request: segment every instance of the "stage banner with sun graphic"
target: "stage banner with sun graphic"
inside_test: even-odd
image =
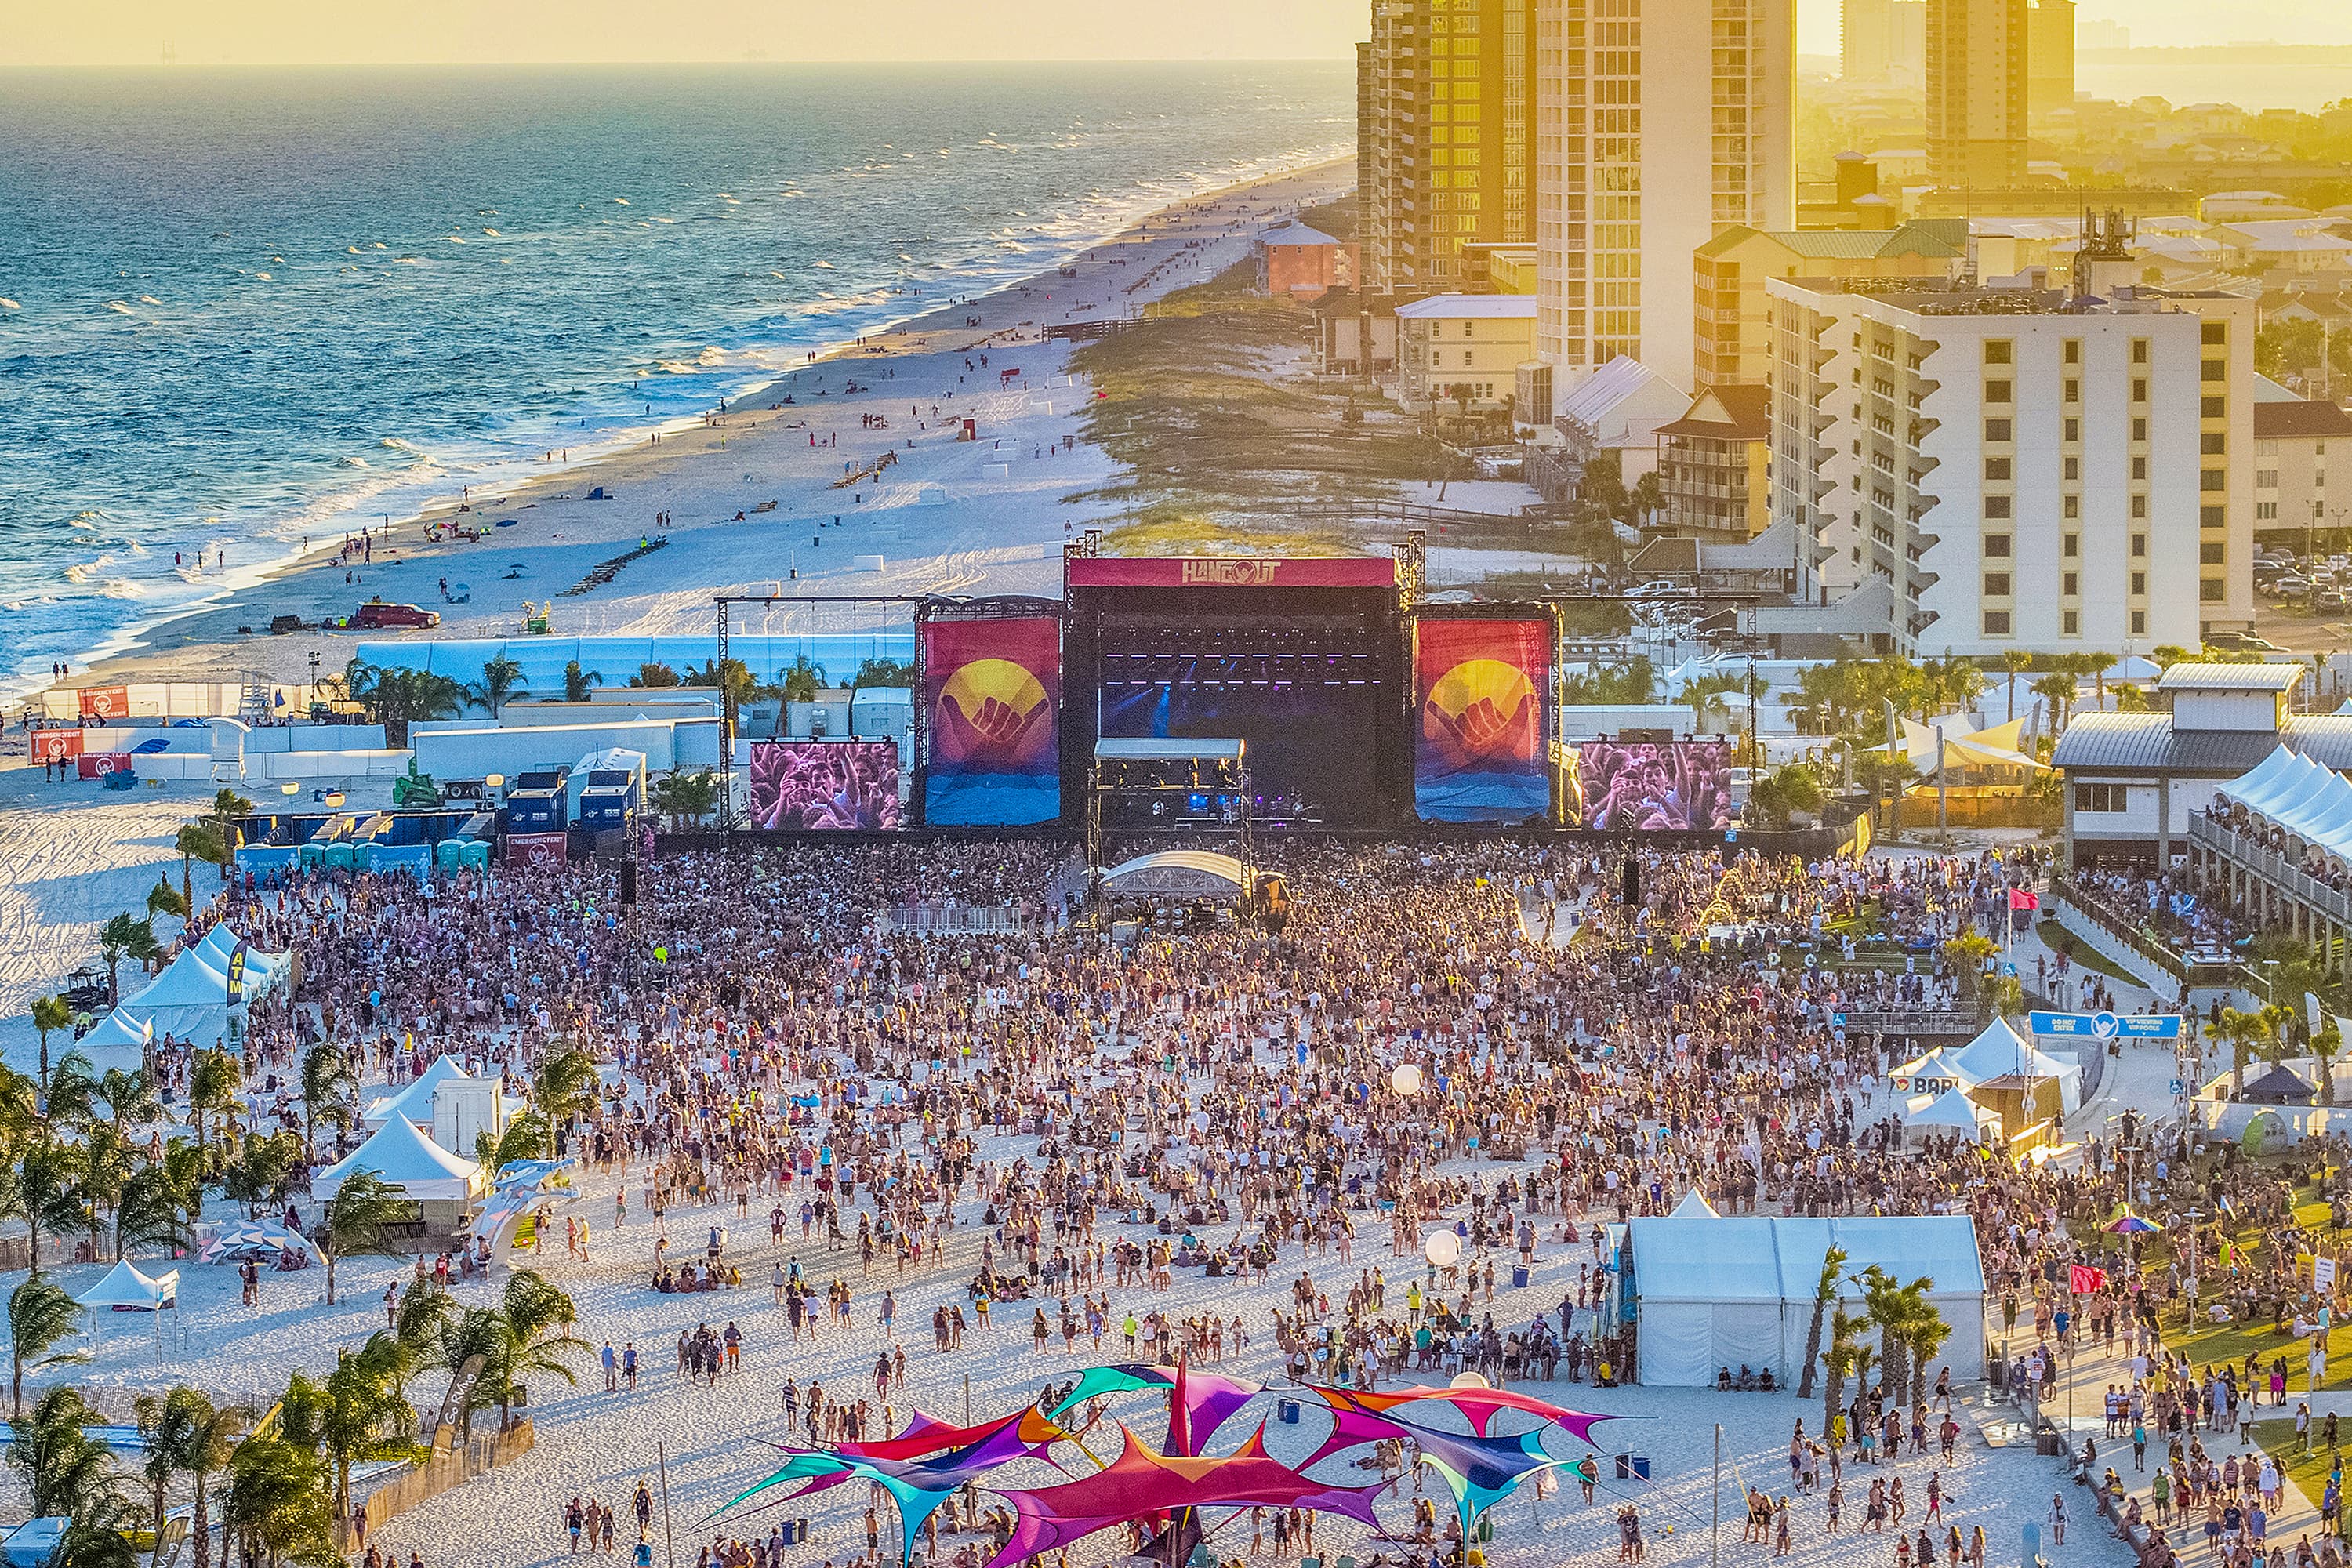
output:
[[[926,823],[934,826],[1028,826],[1054,820],[1060,815],[1058,710],[1061,689],[1060,623],[1051,616],[1000,619],[930,619],[923,626],[923,684],[929,756],[924,796]]]
[[[1547,697],[1551,684],[1552,626],[1545,620],[1421,618],[1415,627],[1419,726],[1415,752],[1416,813],[1424,822],[1517,823],[1549,820],[1552,805],[1547,746],[1551,725]]]

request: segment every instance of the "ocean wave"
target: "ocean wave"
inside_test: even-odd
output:
[[[655,370],[658,373],[671,374],[690,374],[695,373],[697,367],[691,364],[675,361],[662,361],[656,363]]]
[[[835,264],[827,260],[819,259],[812,262],[811,267],[820,269],[835,270]]]
[[[60,574],[65,582],[78,585],[87,584],[93,576],[112,563],[113,556],[110,553],[101,555],[92,562],[71,563],[65,567]]]
[[[136,313],[131,306],[125,302],[118,300],[106,301],[105,309],[124,315],[132,315]]]
[[[0,297],[0,310],[17,310],[22,309],[21,305],[14,300]]]
[[[68,520],[70,527],[94,531],[99,526],[100,521],[106,520],[108,514],[99,509],[90,509],[77,513]]]
[[[139,297],[139,303],[160,307],[162,302],[151,295],[142,295]]]
[[[143,597],[143,590],[130,579],[118,577],[107,580],[100,587],[100,594],[102,597],[118,600],[134,600]]]
[[[424,449],[401,438],[388,437],[381,439],[379,445],[385,449],[399,451],[420,457],[427,456]]]
[[[503,237],[500,231],[495,228],[484,227],[481,232],[484,236],[494,237]]]
[[[356,456],[346,456],[339,460],[339,465],[347,468],[365,469],[372,467],[365,458]]]
[[[713,367],[726,363],[728,356],[726,351],[717,346],[708,346],[698,353],[695,362],[698,366],[706,367]]]
[[[630,205],[628,199],[616,197],[612,199],[614,205],[618,205],[625,206]]]
[[[257,280],[266,281],[274,280],[271,273],[265,271],[260,271],[253,275]]]

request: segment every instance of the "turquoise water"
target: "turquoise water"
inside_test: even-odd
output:
[[[220,595],[295,548],[510,472],[554,446],[585,449],[707,408],[823,346],[1045,268],[1185,194],[1352,151],[1353,73],[1347,64],[26,72],[0,76],[0,602],[12,634],[0,680],[121,647],[141,624]]]

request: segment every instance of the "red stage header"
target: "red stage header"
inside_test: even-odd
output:
[[[1310,558],[1244,558],[1241,557],[1150,558],[1078,557],[1066,562],[1066,584],[1072,587],[1093,588],[1121,587],[1171,588],[1195,587],[1294,588],[1394,588],[1395,563],[1387,557]]]

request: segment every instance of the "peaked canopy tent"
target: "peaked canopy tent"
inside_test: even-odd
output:
[[[266,1262],[280,1268],[306,1267],[318,1257],[316,1247],[308,1237],[276,1222],[262,1220],[238,1220],[224,1227],[210,1239],[200,1243],[196,1258],[201,1264],[249,1261]]]
[[[1900,741],[1878,749],[1906,757],[1918,776],[1933,777],[1944,767],[2002,767],[2045,772],[2048,766],[2022,750],[2022,718],[1979,731],[1966,730],[1964,720],[1956,719],[1943,725],[1940,749],[1937,727],[1902,718],[1899,721]]]
[[[89,1289],[76,1300],[88,1312],[143,1312],[154,1317],[159,1362],[162,1354],[161,1312],[173,1311],[175,1323],[180,1323],[176,1293],[181,1273],[176,1268],[152,1279],[126,1260],[121,1260]]]
[[[1672,1212],[1672,1217],[1682,1218],[1693,1217],[1717,1218],[1722,1217],[1696,1187],[1693,1187]]]
[[[1771,1368],[1777,1379],[1792,1383],[1802,1368],[1827,1249],[1835,1245],[1847,1254],[1835,1291],[1838,1300],[1859,1299],[1851,1278],[1874,1263],[1903,1282],[1924,1277],[1933,1281],[1928,1295],[1953,1332],[1935,1360],[1963,1381],[1983,1376],[1985,1283],[1972,1219],[1966,1215],[1838,1218],[1723,1217],[1680,1214],[1631,1220],[1627,1226],[1628,1291],[1634,1300],[1638,1327],[1637,1380],[1664,1386],[1711,1386],[1719,1369]]]
[[[1909,1100],[1899,1114],[1904,1129],[1926,1138],[1940,1136],[1958,1131],[1974,1140],[1980,1136],[1985,1113],[1958,1087],[1935,1094],[1922,1094]]]
[[[2283,1064],[2277,1064],[2247,1084],[2238,1099],[2244,1102],[2272,1105],[2312,1105],[2316,1098],[2315,1088]]]
[[[1996,1017],[1972,1040],[1948,1058],[1979,1084],[2009,1075],[2058,1079],[2063,1110],[2070,1113],[2079,1110],[2083,1068],[2077,1063],[2047,1054],[2021,1037],[2002,1018]]]
[[[348,1178],[362,1172],[373,1173],[414,1201],[467,1204],[482,1192],[485,1183],[478,1163],[441,1148],[404,1116],[394,1116],[349,1156],[320,1172],[312,1180],[312,1193],[321,1200],[331,1198]]]
[[[1946,1087],[1972,1088],[1986,1080],[1985,1077],[1972,1072],[1958,1060],[1958,1052],[1940,1046],[1893,1069],[1888,1079],[1895,1089],[1916,1093],[1937,1093]]]
[[[435,1093],[442,1082],[466,1076],[461,1066],[452,1057],[445,1056],[436,1058],[416,1079],[400,1090],[372,1102],[362,1114],[362,1124],[377,1128],[399,1117],[428,1128],[433,1123]]]

